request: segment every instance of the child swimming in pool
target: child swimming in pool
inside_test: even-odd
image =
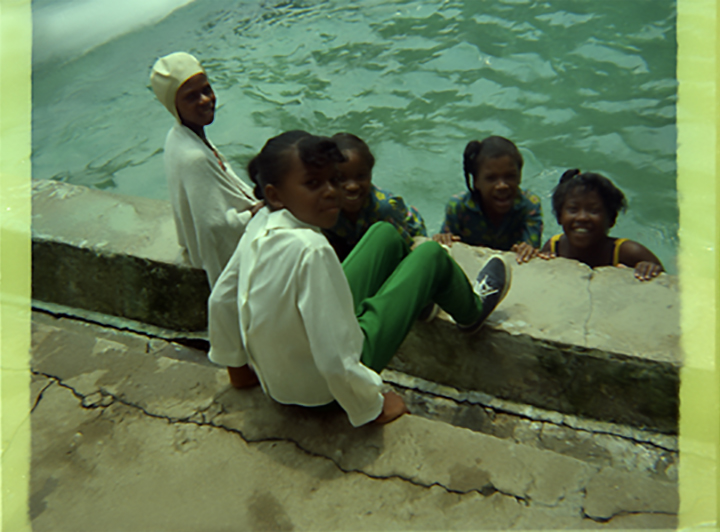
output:
[[[432,238],[445,245],[450,245],[455,241],[502,250],[516,252],[518,262],[526,262],[538,253],[543,227],[540,198],[519,188],[523,163],[522,156],[513,142],[500,136],[491,136],[480,142],[475,140],[467,144],[463,156],[463,168],[468,191],[449,200],[446,209],[446,217],[440,233]]]
[[[346,162],[335,140],[294,130],[270,139],[247,167],[251,177],[258,185],[267,204],[252,220],[211,294],[209,302],[210,360],[228,368],[233,386],[246,387],[260,382],[266,394],[280,403],[307,406],[327,405],[335,401],[345,410],[353,427],[371,422],[386,423],[408,412],[402,398],[393,392],[382,393],[380,371],[387,365],[422,309],[432,300],[446,310],[466,333],[476,331],[509,290],[510,267],[498,256],[489,259],[478,275],[474,290],[460,268],[437,242],[427,241],[412,251],[390,223],[374,223],[342,265],[320,229],[334,227],[341,208],[337,165]]]
[[[564,172],[553,194],[552,200],[554,213],[564,232],[549,239],[542,248],[542,258],[564,257],[578,260],[593,268],[601,266],[627,266],[635,269],[635,277],[642,281],[649,280],[659,275],[663,270],[663,266],[655,255],[639,243],[627,239],[609,237],[608,233],[615,223],[619,212],[627,208],[625,196],[610,180],[600,174],[588,172],[582,174],[578,168]]]
[[[349,133],[337,133],[332,137],[347,160],[337,165],[342,177],[341,193],[342,207],[336,224],[331,228],[323,231],[342,262],[371,226],[378,221],[385,221],[391,223],[408,245],[412,246],[414,236],[427,236],[427,232],[422,216],[414,207],[406,205],[401,197],[379,188],[372,183],[372,171],[375,159],[366,143],[358,137]]]

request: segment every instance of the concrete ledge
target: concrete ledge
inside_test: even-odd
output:
[[[472,339],[460,338],[453,325],[443,319],[432,324],[414,328],[389,367],[429,380],[468,390],[479,390],[493,396],[568,414],[580,415],[611,422],[649,428],[662,432],[673,433],[677,432],[679,369],[676,365],[536,339],[526,335],[513,335],[487,327]]]
[[[209,288],[203,271],[126,255],[98,252],[88,248],[35,237],[32,244],[32,270],[33,298],[111,315],[115,315],[179,331],[193,331],[205,329],[207,325],[206,301],[209,295]]]
[[[190,267],[177,243],[171,208],[168,202],[136,197],[127,197],[53,181],[34,181],[32,201],[32,294],[34,299],[122,317],[178,331],[206,330],[209,287],[204,271]]]
[[[561,412],[673,433],[677,431],[679,375],[682,359],[679,343],[679,307],[677,278],[665,275],[646,284],[635,280],[630,270],[607,268],[593,270],[573,261],[558,259],[551,261],[536,260],[513,268],[513,288],[478,336],[460,336],[450,318],[442,315],[435,323],[416,325],[390,367],[433,381]],[[37,181],[33,183],[33,299],[127,318],[178,331],[205,330],[208,286],[203,272],[190,268],[177,245],[170,207],[167,202],[116,195],[57,182]],[[468,275],[474,277],[489,250],[455,244],[451,253]]]
[[[663,274],[649,283],[635,280],[631,269],[611,268],[593,269],[575,261],[559,259],[550,261],[536,260],[519,266],[510,253],[506,257],[513,265],[512,288],[477,337],[468,338],[458,333],[448,316],[431,324],[415,327],[391,363],[392,368],[433,381],[464,389],[479,390],[494,396],[560,412],[673,433],[677,431],[679,380],[681,363],[678,286],[676,277]],[[493,250],[454,244],[451,253],[470,278],[474,277]]]

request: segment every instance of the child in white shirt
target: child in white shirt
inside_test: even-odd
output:
[[[476,294],[461,269],[437,242],[426,242],[412,251],[390,223],[374,223],[342,265],[320,229],[334,226],[340,210],[337,164],[346,160],[332,139],[314,136],[302,131],[291,131],[269,140],[261,151],[249,164],[248,172],[268,205],[252,220],[211,295],[209,303],[210,360],[228,367],[233,385],[242,387],[254,384],[256,374],[265,392],[279,403],[318,406],[337,401],[346,412],[353,427],[375,420],[378,424],[391,421],[408,411],[402,399],[393,392],[382,393],[379,373],[390,360],[424,307],[433,300],[452,316],[463,331],[475,332],[504,296],[510,286],[510,270],[500,257],[492,257],[478,275]]]

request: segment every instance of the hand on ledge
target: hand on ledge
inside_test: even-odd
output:
[[[227,367],[232,386],[238,389],[249,388],[258,385],[259,381],[255,373],[248,365],[246,365],[239,367]]]
[[[641,281],[647,281],[652,279],[656,277],[663,271],[663,267],[659,264],[653,262],[647,261],[642,261],[637,263],[635,267],[634,272],[635,277]]]
[[[539,256],[539,251],[527,242],[520,242],[512,245],[511,251],[516,252],[516,260],[519,264],[528,262],[528,261],[537,256]]]
[[[433,236],[432,239],[437,242],[444,246],[449,247],[455,242],[460,241],[460,237],[449,233],[441,233]]]

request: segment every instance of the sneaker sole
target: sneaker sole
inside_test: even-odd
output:
[[[503,289],[500,294],[497,307],[503,300],[507,294],[510,288],[512,280],[512,267],[499,255],[497,254],[490,257],[488,261],[494,258],[499,258],[503,263],[505,269],[506,281]]]
[[[497,308],[504,299],[510,288],[512,281],[512,267],[498,254],[494,254],[488,258],[486,262],[483,265],[483,269],[487,263],[494,258],[497,258],[501,260],[503,264],[505,272],[505,282],[502,291],[501,291],[496,305],[489,315],[478,324],[465,327],[458,324],[457,327],[465,334],[471,335],[480,330],[489,317]]]

